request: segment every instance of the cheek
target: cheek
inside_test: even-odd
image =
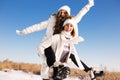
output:
[[[68,30],[68,27],[66,26],[65,25],[64,30]]]
[[[71,27],[71,31],[73,31],[73,27]]]

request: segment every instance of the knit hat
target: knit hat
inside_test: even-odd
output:
[[[76,21],[72,19],[68,19],[64,21],[66,22],[63,23],[63,27],[64,26],[69,23],[72,24],[75,31],[75,37],[78,37],[78,27],[76,22],[74,22]]]
[[[62,10],[62,9],[67,11],[70,16],[70,11],[71,11],[69,6],[65,5],[61,7],[57,10],[59,11]]]

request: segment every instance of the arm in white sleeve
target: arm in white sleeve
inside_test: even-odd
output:
[[[21,35],[32,33],[32,32],[39,31],[46,28],[47,26],[48,20],[46,21],[40,22],[39,24],[35,24],[26,28],[26,29],[21,30],[23,31],[18,31],[17,29],[16,33],[19,34],[23,34]]]
[[[53,36],[49,38],[42,42],[41,43],[38,47],[38,49],[37,47],[38,53],[39,55],[43,55],[44,54],[44,50],[50,46],[52,45],[52,40]]]
[[[84,38],[80,36],[76,37],[68,41],[68,43],[78,44],[79,42],[83,42],[84,40]]]
[[[88,4],[82,8],[79,12],[74,18],[77,23],[79,23],[84,15],[89,11],[92,6],[94,6],[94,0],[89,0]]]

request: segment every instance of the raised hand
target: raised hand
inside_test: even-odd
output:
[[[93,6],[94,6],[94,0],[89,0],[89,4]]]
[[[24,33],[24,32],[17,30],[16,29],[16,33],[19,35],[23,35]]]

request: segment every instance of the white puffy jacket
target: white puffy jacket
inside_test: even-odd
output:
[[[45,21],[41,22],[37,24],[35,24],[26,28],[21,31],[17,31],[18,34],[28,34],[33,32],[42,30],[46,28],[46,34],[44,38],[45,39],[51,36],[52,36],[53,32],[53,28],[55,24],[56,20],[56,17],[52,15],[51,15],[49,19]],[[72,18],[74,19],[76,23],[79,23],[84,15],[85,15],[94,4],[93,0],[90,0],[88,4],[80,10],[78,14]]]

